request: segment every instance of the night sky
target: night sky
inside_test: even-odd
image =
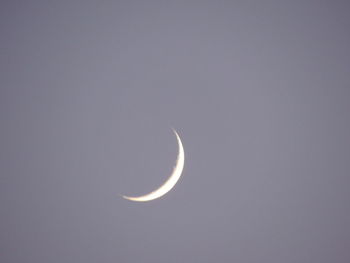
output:
[[[179,263],[214,263],[350,263],[350,13],[350,3],[346,1],[273,0],[237,1],[116,1],[63,0],[59,1],[32,1],[3,0],[0,4],[0,263],[7,263]],[[172,127],[178,132],[182,140],[186,157],[183,174],[176,186],[166,195],[154,201],[142,203],[125,200],[120,195],[138,196],[153,191],[169,177],[175,164],[178,148]]]

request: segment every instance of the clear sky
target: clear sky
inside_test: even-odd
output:
[[[350,263],[350,117],[350,4],[346,1],[263,1],[87,1],[83,0],[55,1],[4,1],[0,6],[0,262],[71,263],[197,262],[254,263]],[[171,128],[176,129],[181,137],[186,157],[183,175],[172,191],[153,202],[137,203],[123,199],[120,195],[142,195],[154,190],[166,180],[176,163],[177,143]]]

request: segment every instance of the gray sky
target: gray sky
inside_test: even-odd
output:
[[[344,1],[40,1],[2,1],[0,7],[0,209],[0,259],[1,263],[24,262],[46,263],[145,262],[185,262],[348,263],[350,259],[350,176],[350,51],[350,5]],[[177,145],[171,126],[178,131],[183,141],[186,157],[184,173],[178,184],[164,197],[149,203],[136,203],[122,199],[119,194],[140,195],[154,190],[170,175],[176,159]]]

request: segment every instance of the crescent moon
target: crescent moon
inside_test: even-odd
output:
[[[184,167],[184,163],[185,157],[183,146],[180,138],[177,132],[173,129],[173,131],[177,139],[178,145],[178,154],[176,164],[173,171],[171,175],[166,182],[157,189],[150,193],[145,195],[136,197],[126,196],[123,195],[122,197],[128,200],[139,202],[144,202],[153,200],[163,196],[164,195],[170,191],[176,184],[180,178]]]

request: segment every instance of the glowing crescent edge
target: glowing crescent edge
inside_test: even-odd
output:
[[[176,131],[173,128],[173,132],[175,133],[177,139],[179,150],[177,159],[176,164],[173,171],[171,175],[168,179],[164,184],[154,191],[148,194],[142,196],[136,197],[125,196],[123,195],[122,197],[128,200],[140,202],[144,202],[153,200],[158,198],[164,195],[168,192],[174,187],[181,176],[184,167],[184,163],[185,157],[183,146],[180,138]]]

